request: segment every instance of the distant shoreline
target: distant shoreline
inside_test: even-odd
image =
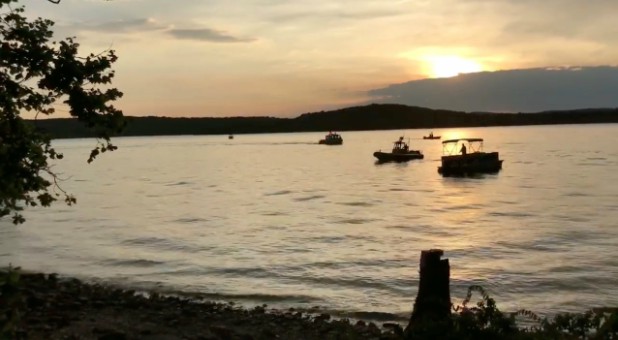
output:
[[[430,129],[468,127],[513,126],[572,124],[618,123],[618,108],[598,109],[587,109],[564,111],[550,111],[535,113],[486,113],[440,110],[393,104],[373,104],[365,106],[353,107],[338,110],[307,113],[294,118],[258,117],[193,118],[147,117],[127,117],[127,126],[119,136],[203,135],[217,135],[263,133],[315,132],[334,131],[361,131],[403,129]],[[93,137],[94,133],[75,119],[67,118],[53,118],[30,121],[38,128],[49,133],[52,138],[74,138]]]

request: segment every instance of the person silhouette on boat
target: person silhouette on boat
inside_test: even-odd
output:
[[[460,151],[462,155],[466,155],[467,153],[467,149],[465,145],[466,144],[462,144],[462,146],[460,150]]]
[[[433,132],[430,132],[429,137],[432,138],[433,138]]]

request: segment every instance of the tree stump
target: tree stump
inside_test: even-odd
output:
[[[439,333],[448,332],[450,324],[451,308],[450,290],[449,286],[450,282],[450,268],[448,259],[440,259],[444,254],[443,250],[438,249],[422,250],[420,261],[420,273],[419,288],[410,319],[405,331],[406,339],[417,338],[424,338],[430,335],[438,336]]]

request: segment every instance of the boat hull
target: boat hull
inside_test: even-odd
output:
[[[491,152],[489,153],[481,152],[462,155],[458,155],[442,156],[442,165],[438,169],[439,173],[444,176],[466,176],[483,173],[496,173],[500,171],[502,167],[503,160],[500,160],[498,152]]]
[[[423,136],[423,139],[430,140],[437,139],[441,139],[441,136],[434,136],[432,137],[428,136]]]
[[[319,141],[319,144],[330,145],[342,145],[343,143],[343,141],[341,140],[325,140],[323,139]]]
[[[390,153],[378,151],[373,154],[378,160],[378,162],[406,162],[412,160],[419,159],[423,159],[424,155],[417,151],[413,151],[406,153]]]

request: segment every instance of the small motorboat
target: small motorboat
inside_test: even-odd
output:
[[[333,145],[342,145],[343,143],[342,137],[338,134],[331,131],[325,137],[325,138],[320,140],[318,144]]]
[[[234,136],[233,135],[229,135],[228,138],[229,139],[234,139]]]
[[[430,140],[437,139],[441,139],[441,136],[437,136],[433,135],[433,132],[432,132],[427,136],[423,136],[423,139]]]
[[[446,140],[442,142],[443,148],[443,155],[441,158],[441,165],[437,171],[444,176],[466,176],[481,173],[495,173],[501,170],[503,160],[499,160],[499,152],[483,152],[483,139],[479,138],[463,138],[459,139]]]
[[[423,159],[424,155],[420,151],[416,150],[410,150],[408,143],[404,142],[404,137],[400,137],[397,141],[394,142],[393,148],[391,152],[387,152],[377,151],[373,154],[378,160],[378,162],[405,162],[410,160],[419,159]]]

